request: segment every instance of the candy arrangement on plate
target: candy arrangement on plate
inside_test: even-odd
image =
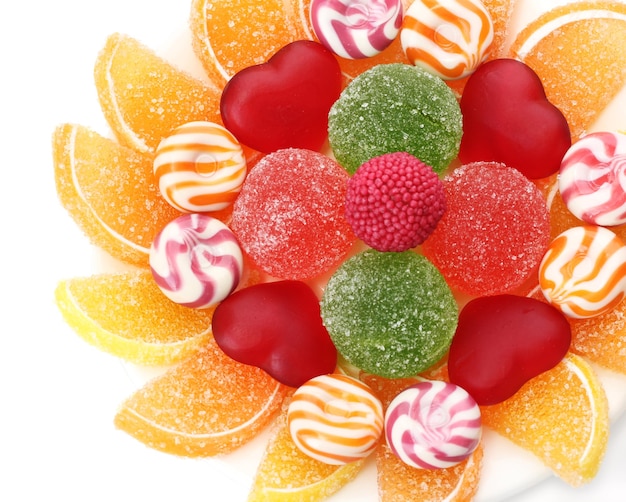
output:
[[[608,442],[609,413],[625,403],[607,399],[607,387],[596,371],[626,374],[624,311],[626,307],[626,132],[618,130],[588,132],[626,81],[626,3],[612,1],[572,2],[529,15],[522,2],[488,1],[359,0],[191,1],[190,46],[206,74],[205,80],[191,76],[128,35],[112,34],[95,60],[95,87],[114,140],[82,125],[62,124],[54,131],[53,148],[56,185],[60,202],[93,243],[119,261],[119,270],[59,282],[56,303],[69,325],[88,342],[132,365],[135,374],[158,368],[116,411],[114,425],[151,448],[186,457],[228,456],[256,444],[263,450],[250,482],[250,500],[322,500],[366,476],[375,476],[379,500],[486,500],[484,466],[494,462],[487,435],[495,432],[536,456],[553,473],[575,487],[593,480]]]

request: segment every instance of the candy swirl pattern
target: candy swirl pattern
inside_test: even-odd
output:
[[[382,51],[391,44],[398,34],[402,23],[403,9],[402,0],[312,0],[310,6],[310,19],[315,35],[324,46],[339,56],[350,59],[360,59],[374,56]]]
[[[462,462],[476,449],[481,439],[482,429],[480,408],[474,400],[463,388],[451,383],[440,381],[422,381],[404,390],[392,400],[385,415],[385,434],[387,443],[394,454],[407,464],[416,468],[433,469],[447,468]]]
[[[621,302],[626,295],[626,246],[616,234],[607,228],[589,225],[570,228],[559,235],[552,241],[539,266],[539,285],[545,298],[553,305],[570,318],[588,318],[597,316],[611,310]]]
[[[564,202],[572,214],[587,223],[605,226],[620,225],[626,223],[626,134],[615,132],[594,132],[583,137],[569,148],[562,160],[559,173],[559,189]]]
[[[164,227],[154,240],[150,250],[149,261],[152,274],[158,286],[165,295],[176,303],[192,308],[206,308],[214,305],[225,298],[237,288],[243,273],[243,255],[236,239],[231,230],[221,221],[206,215],[198,214],[186,214],[177,218]]]
[[[383,413],[382,404],[367,385],[351,377],[339,374],[331,374],[316,377],[308,381],[297,389],[288,408],[287,416],[289,431],[296,445],[303,453],[326,464],[341,465],[364,458],[374,451],[383,430]]]
[[[210,122],[197,121],[185,124],[175,129],[171,135],[163,139],[157,147],[153,167],[156,180],[162,195],[169,204],[183,212],[210,212],[224,209],[234,201],[246,176],[247,168],[243,150],[237,139],[221,125]]]
[[[415,0],[410,6],[405,14],[400,35],[402,47],[411,64],[421,67],[445,80],[459,79],[472,73],[487,56],[491,47],[494,35],[493,23],[490,14],[479,0]]]

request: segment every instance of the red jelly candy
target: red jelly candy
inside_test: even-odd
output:
[[[339,65],[333,54],[317,42],[301,40],[286,45],[264,64],[248,67],[233,76],[223,90],[220,106],[223,123],[237,138],[242,143],[254,149],[267,153],[289,147],[319,150],[327,138],[328,116],[330,108],[339,96],[342,86],[342,77]]]
[[[292,387],[298,387],[311,378],[333,372],[336,366],[337,353],[329,335],[321,320],[319,300],[312,290],[304,283],[297,281],[280,281],[259,284],[237,291],[218,304],[212,319],[212,330],[216,342],[227,355],[239,362],[261,368],[278,381]]]
[[[478,298],[469,302],[460,313],[458,325],[449,352],[448,368],[450,381],[463,388],[481,405],[491,405],[504,401],[520,389],[522,385],[532,378],[552,368],[567,354],[571,341],[571,331],[570,324],[561,312],[544,302],[533,298],[509,295],[497,295]]]
[[[483,64],[469,77],[460,102],[463,119],[463,134],[458,158],[464,163],[479,161],[493,161],[500,162],[517,169],[530,179],[544,178],[558,171],[563,156],[571,145],[571,138],[568,124],[561,111],[547,100],[541,80],[531,68],[519,61],[511,59],[497,59]]]

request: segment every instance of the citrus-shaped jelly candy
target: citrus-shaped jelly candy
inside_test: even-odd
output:
[[[441,271],[451,287],[475,296],[508,292],[521,285],[537,267],[550,241],[550,227],[548,209],[540,191],[517,170],[497,163],[479,162],[459,167],[444,179],[447,209],[434,231],[423,244],[423,252]]]
[[[588,223],[604,226],[614,226],[626,223],[626,134],[615,132],[594,132],[583,137],[572,145],[562,160],[558,180],[559,191],[568,209],[578,218]]]
[[[404,390],[392,400],[385,414],[385,430],[386,442],[393,452],[404,462],[416,468],[435,469],[447,468],[457,464],[468,458],[479,445],[482,433],[480,409],[472,397],[462,388],[454,384],[442,381],[422,381]]]
[[[438,173],[442,172],[457,155],[462,135],[462,118],[458,103],[452,91],[441,79],[418,67],[398,63],[377,66],[361,74],[346,87],[330,111],[328,132],[330,145],[337,160],[348,172],[354,173],[359,166],[372,158],[386,153],[407,152],[429,165]]]
[[[480,0],[441,0],[436,2],[421,0],[416,0],[410,5],[404,17],[401,33],[401,41],[403,49],[411,63],[422,67],[428,71],[446,80],[461,78],[473,72],[488,55],[494,36],[493,24],[489,13]]]
[[[343,263],[331,277],[323,294],[321,305],[322,318],[337,349],[348,362],[367,372],[390,378],[399,378],[414,375],[436,363],[447,351],[457,324],[458,310],[454,297],[440,272],[423,256],[411,251],[388,253],[368,250],[354,256]]]
[[[310,19],[315,34],[322,44],[339,56],[350,59],[359,59],[373,56],[381,52],[393,42],[399,32],[402,21],[403,9],[402,0],[312,0],[310,6]]]
[[[539,271],[539,284],[544,295],[549,302],[570,317],[577,318],[593,317],[609,311],[619,304],[626,295],[626,245],[611,231],[604,227],[592,226],[577,226],[564,231],[551,242],[540,264]]]
[[[159,287],[168,298],[177,303],[191,308],[204,308],[214,305],[222,300],[237,288],[243,273],[243,256],[234,234],[223,222],[209,216],[195,213],[182,215],[165,226],[157,236],[152,244],[149,262],[152,273]]]
[[[287,279],[300,279],[311,278],[337,266],[344,258],[355,240],[353,233],[344,216],[345,197],[347,188],[348,174],[333,160],[320,153],[302,149],[285,149],[267,155],[250,172],[234,205],[231,226],[244,250],[257,265],[271,275]]]
[[[233,135],[220,124],[209,122],[198,121],[184,124],[178,127],[167,137],[162,140],[157,148],[153,166],[156,180],[162,195],[172,206],[183,212],[208,212],[221,210],[229,206],[235,199],[246,175],[246,162],[241,145]]]
[[[334,465],[340,465],[356,461],[366,457],[373,452],[383,431],[383,411],[382,404],[369,387],[357,379],[342,374],[329,374],[316,377],[306,382],[296,390],[289,405],[287,416],[290,433],[298,448],[307,455],[322,462]]]

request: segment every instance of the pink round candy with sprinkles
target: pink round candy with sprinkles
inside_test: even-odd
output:
[[[428,469],[439,469],[451,467],[461,462],[471,455],[480,443],[482,429],[480,408],[472,397],[462,388],[454,384],[442,381],[422,381],[406,389],[396,396],[388,406],[385,416],[385,435],[387,443],[393,453],[405,463],[413,467]]]
[[[572,214],[587,223],[605,226],[614,226],[626,223],[626,135],[618,132],[594,132],[583,137],[573,144],[565,154],[561,163],[558,180],[559,189],[564,202]]]
[[[310,6],[310,19],[315,34],[321,43],[337,55],[349,59],[359,59],[375,56],[391,44],[398,34],[402,23],[403,7],[401,0],[312,0]]]
[[[153,167],[156,181],[165,200],[175,208],[183,212],[211,212],[221,210],[232,204],[238,194],[247,172],[246,160],[240,143],[229,131],[219,124],[202,121],[197,121],[184,124],[175,129],[170,136],[163,139],[157,147]]]
[[[195,213],[180,216],[164,227],[154,240],[150,250],[149,261],[152,274],[158,286],[167,297],[176,303],[193,308],[205,308],[215,305],[235,290],[239,283],[243,272],[243,255],[233,232],[221,221],[209,216]]]

